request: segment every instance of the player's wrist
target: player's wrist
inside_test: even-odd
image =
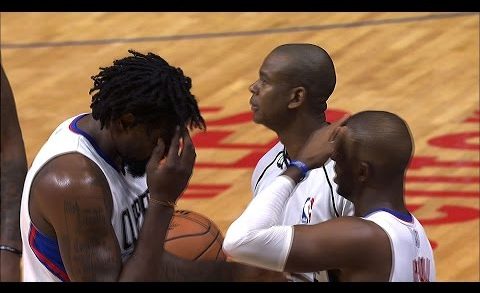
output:
[[[0,251],[3,252],[7,252],[12,253],[21,257],[22,256],[22,252],[21,249],[18,249],[12,246],[8,245],[0,244]]]
[[[297,182],[298,182],[304,179],[309,171],[310,170],[308,166],[303,162],[298,160],[291,160],[289,164],[286,173],[285,171],[285,175],[287,175],[291,177]]]
[[[168,208],[172,208],[174,210],[176,207],[176,201],[167,200],[154,198],[153,196],[150,196],[150,203],[156,205],[163,206]]]

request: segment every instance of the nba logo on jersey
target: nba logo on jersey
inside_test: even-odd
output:
[[[302,214],[301,223],[303,224],[307,224],[311,222],[312,210],[312,209],[314,202],[314,198],[312,197],[313,198],[308,197],[303,207]]]

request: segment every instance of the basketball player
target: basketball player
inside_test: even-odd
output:
[[[292,161],[298,159],[298,152],[313,132],[328,125],[325,114],[327,107],[326,103],[333,91],[336,83],[335,69],[331,58],[325,50],[313,44],[285,44],[276,48],[266,57],[259,71],[259,79],[249,87],[252,94],[250,101],[254,122],[261,124],[276,132],[280,141],[260,159],[252,175],[251,186],[254,197],[271,184],[277,176],[283,173]],[[281,224],[285,225],[306,224],[316,224],[332,218],[353,214],[353,204],[336,193],[336,185],[332,180],[334,176],[333,162],[328,160],[323,164],[310,171],[303,181],[299,183],[286,205],[282,218]],[[328,280],[325,271],[315,273],[296,274],[289,276],[292,281],[299,281]],[[257,252],[263,255],[263,250]]]
[[[330,280],[345,281],[435,281],[435,264],[432,249],[422,226],[414,216],[407,211],[404,199],[404,180],[406,169],[413,152],[413,140],[406,123],[395,114],[381,111],[365,111],[351,116],[342,128],[338,128],[345,118],[323,129],[317,130],[298,154],[296,164],[292,164],[266,188],[259,193],[243,213],[228,229],[224,242],[224,249],[234,260],[279,271],[301,271],[329,270]],[[335,163],[336,176],[334,180],[338,185],[338,193],[355,203],[355,217],[341,217],[314,225],[281,225],[283,213],[289,198],[310,169],[323,165],[331,155]]]
[[[1,210],[1,225],[0,244],[1,262],[0,281],[20,281],[20,269],[19,267],[22,254],[22,246],[20,234],[19,214],[22,188],[27,171],[27,163],[25,149],[16,109],[12,90],[2,65],[1,68]]]
[[[164,200],[165,196],[176,198],[183,192],[191,175],[195,159],[195,151],[187,129],[205,129],[205,123],[199,111],[196,99],[190,91],[192,85],[190,78],[184,75],[181,69],[170,66],[164,59],[152,53],[146,55],[133,51],[128,51],[133,55],[114,61],[112,66],[102,68],[98,75],[93,76],[91,112],[72,117],[59,125],[38,153],[26,177],[21,207],[21,229],[24,256],[23,277],[24,281],[163,281],[251,280],[258,277],[248,267],[224,262],[208,262],[198,263],[179,259],[163,251],[165,236],[173,212],[174,202]],[[183,136],[183,151],[179,154],[179,139]],[[165,162],[160,162],[168,152]]]

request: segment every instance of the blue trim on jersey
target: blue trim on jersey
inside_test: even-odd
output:
[[[29,240],[29,244],[37,258],[49,271],[63,281],[70,281],[70,280],[64,266],[59,249],[58,242],[54,239],[43,234],[32,224],[30,226]]]
[[[116,170],[119,171],[115,164],[100,148],[96,142],[93,137],[92,137],[87,133],[79,128],[78,127],[77,125],[78,121],[84,117],[90,114],[84,114],[77,117],[73,120],[69,126],[69,129],[73,132],[74,132],[83,136],[88,140],[100,157],[101,157],[110,165]]]
[[[371,214],[378,211],[383,211],[391,214],[401,220],[407,222],[413,223],[413,216],[409,213],[405,213],[392,210],[388,208],[378,208],[380,209],[375,209],[368,212],[364,217],[366,217]]]

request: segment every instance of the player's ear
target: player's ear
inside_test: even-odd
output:
[[[304,103],[306,94],[306,90],[304,87],[300,86],[298,87],[296,87],[291,90],[291,94],[289,99],[288,108],[291,109],[297,108]]]
[[[117,121],[118,124],[116,125],[119,127],[123,130],[125,130],[134,126],[135,122],[135,117],[130,113],[124,113],[126,114],[122,114]]]
[[[368,180],[371,175],[372,170],[370,165],[368,162],[362,161],[361,160],[359,168],[359,172],[358,177],[360,182],[364,183]]]

